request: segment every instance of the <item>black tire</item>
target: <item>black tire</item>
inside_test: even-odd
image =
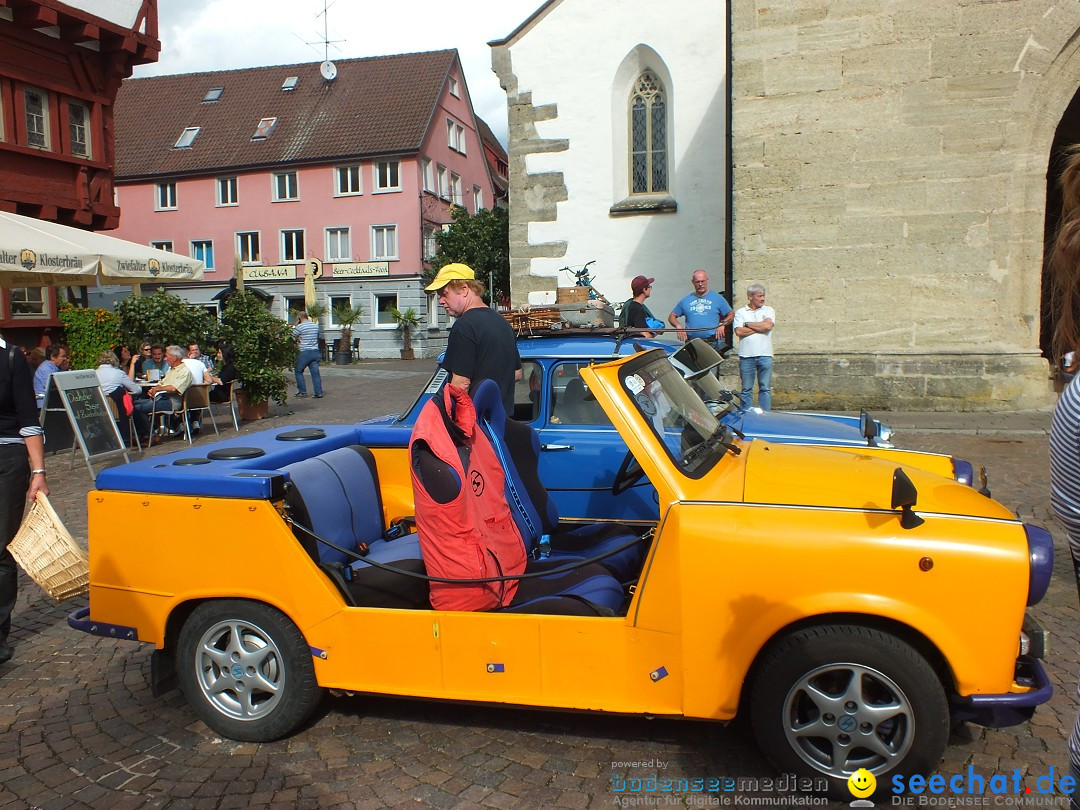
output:
[[[243,600],[216,600],[199,605],[183,625],[176,648],[176,666],[180,687],[196,715],[219,735],[239,741],[266,742],[281,738],[296,729],[314,710],[323,695],[317,683],[310,649],[296,625],[283,612],[262,603]]]
[[[892,774],[926,774],[940,763],[948,740],[950,717],[944,689],[934,669],[915,649],[895,636],[855,624],[807,628],[783,638],[765,654],[752,685],[750,713],[754,732],[763,753],[780,772],[829,779],[829,795],[836,800],[852,801],[847,781],[852,772],[866,767],[878,781],[876,795],[886,795]]]

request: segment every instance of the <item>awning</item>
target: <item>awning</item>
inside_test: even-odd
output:
[[[0,211],[0,286],[11,287],[116,285],[153,281],[186,281],[202,279],[204,262],[93,232]]]

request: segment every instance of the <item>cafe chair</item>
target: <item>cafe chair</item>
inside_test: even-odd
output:
[[[236,381],[231,381],[222,384],[219,388],[224,388],[226,392],[226,399],[220,402],[214,401],[210,401],[210,406],[228,406],[234,425],[234,430],[239,431],[239,422],[238,405],[236,395],[237,386]]]
[[[143,448],[136,429],[132,415],[127,415],[128,427],[127,439],[130,447],[136,448],[141,452]],[[108,408],[113,419],[120,426],[121,417],[119,411],[116,401],[110,395],[106,395],[105,399]],[[124,432],[121,428],[121,435],[124,436]]]
[[[192,445],[191,419],[199,419],[198,414],[205,412],[209,418],[216,434],[220,435],[210,404],[209,397],[210,384],[206,383],[191,385],[186,391],[182,398],[182,423],[188,443]]]
[[[351,352],[353,359],[359,360],[360,358],[359,352],[360,338],[354,338],[352,344]]]
[[[171,431],[171,421],[174,416],[180,416],[185,413],[183,397],[174,394],[160,393],[153,398],[153,407],[150,413],[150,428],[151,438],[156,432],[163,436],[169,435]]]

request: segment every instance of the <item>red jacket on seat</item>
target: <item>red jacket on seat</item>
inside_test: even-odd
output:
[[[423,407],[411,435],[409,453],[419,542],[427,573],[437,578],[468,579],[520,575],[525,569],[527,552],[504,496],[504,472],[486,436],[477,427],[473,402],[463,389],[448,385]],[[430,602],[435,609],[471,611],[486,610],[508,605],[517,593],[518,581],[479,584],[430,583]]]

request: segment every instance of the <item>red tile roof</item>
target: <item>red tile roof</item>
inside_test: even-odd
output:
[[[286,163],[312,163],[419,151],[452,65],[457,62],[457,50],[450,50],[334,61],[339,73],[333,83],[323,80],[317,63],[313,63],[131,79],[124,81],[115,102],[116,180],[121,181],[157,176],[215,173]],[[277,116],[277,126],[267,140],[251,141],[260,119]],[[172,148],[186,127],[202,127],[191,148]],[[216,86],[224,89],[219,102],[203,103],[205,93]],[[294,90],[282,91],[282,85],[290,75],[299,79]]]

